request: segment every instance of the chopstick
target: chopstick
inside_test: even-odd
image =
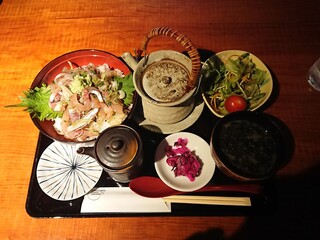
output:
[[[249,197],[232,197],[212,196],[200,196],[180,195],[172,195],[174,196],[163,197],[163,200],[168,203],[175,203],[196,204],[217,205],[240,206],[251,206],[251,201]]]

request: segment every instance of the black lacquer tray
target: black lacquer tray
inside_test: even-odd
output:
[[[230,206],[207,205],[185,204],[172,204],[171,213],[104,213],[106,212],[88,214],[80,212],[82,202],[84,197],[68,201],[61,201],[55,200],[46,195],[41,189],[36,178],[36,170],[39,159],[42,153],[52,142],[52,140],[40,133],[37,145],[26,204],[26,211],[30,216],[40,218],[65,217],[109,217],[132,216],[237,216],[260,215],[269,214],[271,209],[275,209],[274,180],[272,179],[258,183],[264,186],[264,197],[252,196],[243,194],[239,195],[223,193],[223,196],[250,196],[252,203],[252,207]],[[154,166],[154,153],[161,140],[167,136],[167,135],[152,131],[138,125],[136,121],[130,119],[126,124],[134,128],[141,136],[143,143],[144,152],[143,175],[153,176],[157,176]],[[209,143],[211,132],[214,125],[219,119],[212,114],[205,106],[201,115],[195,123],[183,131],[194,133],[201,137]],[[124,186],[116,183],[104,172],[95,187],[120,187]],[[219,184],[236,183],[236,181],[227,177],[216,168],[214,175],[214,182]],[[136,110],[137,114],[141,114],[141,106],[139,103]]]

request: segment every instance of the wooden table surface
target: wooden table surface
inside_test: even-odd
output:
[[[1,129],[0,152],[0,239],[256,239],[314,239],[319,236],[320,192],[320,93],[309,86],[306,79],[307,70],[320,56],[320,3],[316,0],[303,1],[251,0],[242,1],[220,0],[213,1],[197,0],[182,1],[174,0],[145,0],[129,1],[125,0],[111,1],[96,0],[88,1],[78,0],[58,1],[16,0],[1,0],[0,11],[0,112]],[[276,175],[277,208],[268,214],[255,216],[238,216],[220,217],[216,216],[204,217],[122,217],[100,218],[42,219],[31,218],[26,212],[25,206],[31,172],[39,133],[28,115],[20,109],[8,109],[3,106],[19,102],[18,96],[31,85],[34,78],[44,65],[57,56],[74,50],[90,48],[103,50],[119,55],[138,47],[148,31],[156,26],[170,26],[187,35],[198,48],[215,52],[231,49],[239,49],[251,52],[264,61],[272,71],[279,87],[275,100],[265,111],[282,120],[292,132],[295,142],[295,151],[291,161]],[[171,41],[166,39],[150,43],[150,49],[171,49],[182,50]]]

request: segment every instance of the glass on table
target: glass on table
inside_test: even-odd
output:
[[[311,86],[315,89],[319,91],[320,91],[320,57],[310,68],[308,72],[308,81]]]

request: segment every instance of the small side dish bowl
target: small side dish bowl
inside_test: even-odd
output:
[[[253,111],[259,108],[267,101],[271,94],[273,89],[273,82],[271,74],[269,70],[263,62],[257,57],[251,53],[240,50],[226,50],[215,54],[206,60],[201,69],[201,91],[204,102],[213,114],[221,118],[229,113],[225,107],[225,102],[227,98],[233,95],[237,95],[245,99],[247,103],[243,110]],[[236,63],[239,58],[245,59],[240,64]]]
[[[155,157],[155,168],[157,173],[162,181],[170,187],[176,190],[185,192],[189,192],[197,190],[206,185],[212,178],[214,174],[215,168],[215,162],[210,154],[210,148],[208,143],[200,137],[194,134],[187,132],[178,132],[180,133],[175,133],[168,136],[161,141],[156,150]],[[198,159],[200,163],[200,170],[199,174],[195,178],[193,182],[186,176],[181,175],[176,177],[172,166],[168,166],[166,153],[168,145],[174,147],[175,142],[177,142],[179,138],[186,139],[188,142],[186,146]]]
[[[125,63],[120,60],[119,58],[112,54],[104,51],[91,49],[84,49],[67,53],[56,58],[47,64],[38,74],[35,78],[30,88],[30,89],[34,89],[36,87],[41,87],[43,83],[47,85],[52,83],[56,76],[61,73],[64,68],[70,68],[70,64],[75,68],[85,66],[89,64],[94,64],[94,66],[99,66],[104,64],[108,65],[110,69],[118,69],[122,71],[123,75],[128,75],[132,73]],[[54,121],[48,120],[41,121],[37,118],[32,118],[35,125],[40,131],[42,133],[48,137],[54,140],[66,143],[79,143],[91,142],[93,139],[81,141],[67,139],[62,135],[58,134],[54,127]],[[133,109],[133,105],[135,101],[133,100],[132,106],[126,118],[127,119],[130,115]]]
[[[238,111],[240,112],[231,113],[219,120],[214,127],[212,133],[210,141],[210,150],[218,168],[229,177],[242,181],[253,181],[266,179],[274,175],[281,166],[281,162],[285,157],[285,139],[281,128],[269,115],[262,113],[247,111]]]

